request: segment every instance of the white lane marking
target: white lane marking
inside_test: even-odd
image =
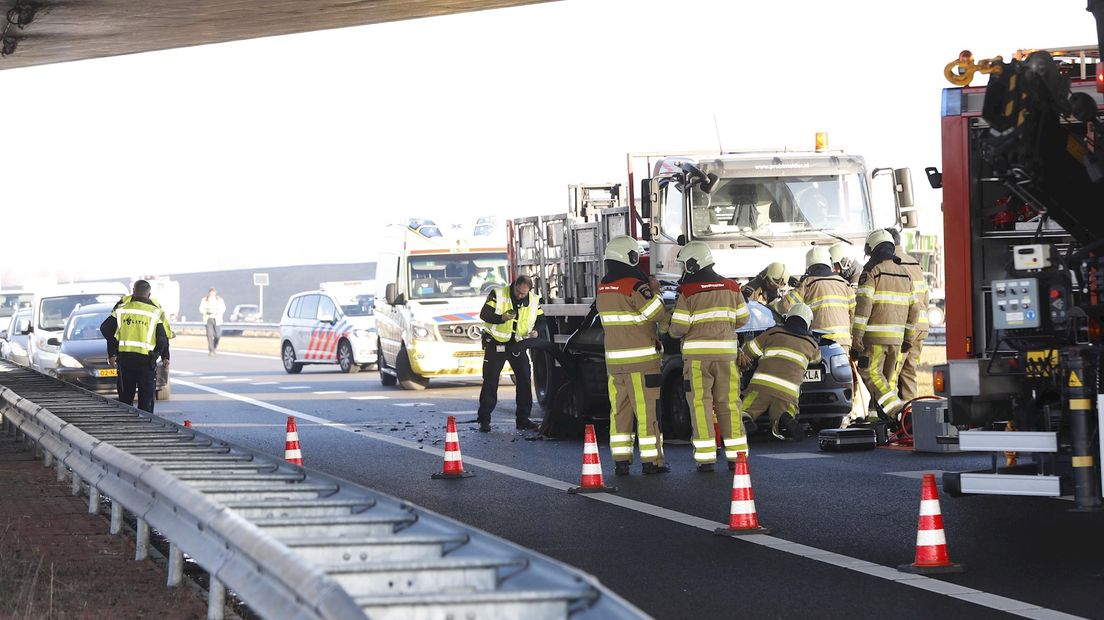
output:
[[[809,452],[796,452],[792,453],[759,454],[753,456],[781,460],[794,460],[803,459],[826,458],[833,458],[829,455]]]
[[[925,474],[934,474],[936,479],[937,484],[942,485],[942,476],[947,470],[930,469],[930,470],[909,471],[891,472],[884,472],[884,474],[894,476],[912,479],[922,479]]]
[[[385,400],[390,398],[388,396],[376,395],[369,396],[354,396],[349,399],[356,400]]]
[[[279,383],[275,381],[263,381],[261,382],[251,382],[250,385],[257,386],[276,385]]]
[[[248,382],[252,380],[249,378],[233,378],[229,379],[227,379],[223,382],[227,383],[246,382]]]
[[[193,423],[193,428],[278,428],[282,429],[286,428],[286,424],[272,424],[250,423],[202,423],[204,424]],[[315,424],[301,424],[297,423],[297,427],[318,426]]]
[[[326,390],[324,391],[314,391],[313,394],[320,395],[345,394],[347,392],[343,390]]]
[[[445,411],[441,413],[451,415],[459,415],[478,414],[478,410],[461,410],[457,411]]]
[[[284,387],[280,387],[277,389],[286,390],[290,390],[309,389],[310,386],[282,386]]]
[[[228,377],[225,375],[208,375],[203,377],[205,379],[225,379]]]
[[[433,406],[433,403],[415,402],[408,402],[406,403],[395,403],[394,406],[399,407],[404,407],[429,406]]]
[[[271,356],[267,355],[251,354],[228,352],[218,352],[216,356],[227,356],[251,358],[257,359],[278,360],[282,359],[278,356]],[[206,353],[208,352],[204,349],[180,348],[174,347],[172,349],[173,352],[180,351],[199,353]]]
[[[960,587],[924,576],[906,573],[870,562],[767,535],[746,535],[737,539],[897,583],[1027,618],[1062,618],[1075,619],[1079,617],[1036,605],[988,593],[964,586]],[[173,379],[174,383],[312,422],[327,427],[424,453],[444,457],[445,450],[377,433],[240,395],[199,384]],[[603,502],[711,532],[719,527],[726,528],[727,524],[713,521],[635,500],[606,493],[583,494],[586,499]],[[573,488],[574,484],[472,457],[464,459],[468,464],[508,476],[563,491]]]
[[[186,376],[194,376],[197,374],[196,373],[188,371],[184,371],[180,370],[172,369],[172,373],[175,375]]]

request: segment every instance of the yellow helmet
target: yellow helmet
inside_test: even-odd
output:
[[[833,263],[841,263],[842,259],[848,256],[850,252],[850,244],[843,242],[839,242],[831,246],[830,251],[831,258]]]
[[[807,327],[812,325],[813,319],[813,313],[811,309],[808,305],[801,303],[793,304],[785,316],[787,319],[793,316],[797,316],[801,318],[805,321]]]
[[[833,262],[831,254],[829,250],[823,246],[814,246],[806,253],[806,269],[810,268],[815,265],[820,264],[824,265],[830,268]]]
[[[684,264],[685,271],[690,274],[696,273],[702,269],[715,263],[710,249],[704,242],[698,241],[691,241],[682,247],[679,251],[676,257],[677,261]]]
[[[638,242],[630,236],[624,235],[619,235],[611,239],[608,243],[605,250],[604,255],[604,260],[613,260],[631,266],[636,266],[639,262],[640,255]]]
[[[877,246],[887,242],[892,244],[894,241],[890,233],[884,229],[877,229],[869,234],[866,239],[864,250],[867,255],[870,255]]]
[[[783,286],[787,281],[789,277],[788,267],[783,262],[771,262],[764,271],[766,278],[779,286]]]

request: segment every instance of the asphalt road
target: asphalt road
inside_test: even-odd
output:
[[[653,476],[614,477],[607,447],[601,455],[608,483],[621,487],[617,495],[571,496],[562,489],[579,481],[582,447],[579,441],[530,440],[513,429],[513,386],[504,381],[490,434],[479,434],[473,424],[479,387],[477,382],[437,381],[420,393],[382,387],[375,371],[344,376],[331,366],[307,367],[301,375],[286,375],[276,357],[175,351],[173,400],[158,403],[156,413],[174,421],[190,420],[197,429],[264,452],[282,455],[287,410],[296,412],[305,465],[404,498],[584,569],[654,617],[844,617],[855,618],[1008,617],[1002,610],[1033,618],[1104,617],[1104,513],[1074,513],[1070,502],[1052,499],[983,497],[941,499],[951,558],[968,566],[966,574],[917,580],[893,568],[912,561],[922,473],[985,467],[987,455],[929,455],[897,450],[834,454],[820,453],[812,439],[796,444],[752,440],[750,466],[760,521],[774,530],[772,538],[741,540],[713,536],[708,530],[727,523],[732,475],[721,465],[713,475],[695,472],[690,445],[666,445],[672,474]],[[477,476],[461,480],[431,480],[429,475],[440,470],[446,416],[457,416],[465,467]]]

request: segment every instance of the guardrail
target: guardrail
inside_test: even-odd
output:
[[[102,497],[111,501],[111,533],[120,532],[125,511],[136,518],[136,559],[147,557],[151,526],[169,541],[169,586],[182,582],[184,553],[210,574],[208,618],[222,618],[227,587],[263,618],[336,618],[487,617],[612,619],[644,617],[643,613],[577,569],[390,496],[226,442],[6,362],[0,362],[0,407],[4,431],[31,442],[47,467],[55,467],[59,482],[71,475],[73,493],[88,492],[89,513],[99,512]]]
[[[254,322],[250,323],[242,322],[225,322],[219,326],[223,335],[243,334],[247,332],[261,333],[266,334],[279,333],[280,327],[280,323],[268,323]],[[175,321],[170,324],[174,332],[181,333],[185,331],[193,331],[201,333],[205,333],[206,327],[206,323],[197,321]]]
[[[941,325],[939,326],[931,326],[929,329],[928,335],[925,341],[925,345],[942,346],[946,346],[946,325]]]

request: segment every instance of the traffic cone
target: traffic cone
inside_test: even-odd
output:
[[[607,492],[616,492],[617,488],[604,485],[603,475],[593,424],[586,424],[585,429],[585,436],[581,482],[580,487],[574,487],[568,490],[569,494]]]
[[[922,485],[922,496],[920,506],[915,558],[914,564],[898,566],[899,571],[920,574],[941,574],[965,572],[965,566],[953,563],[949,560],[943,523],[934,474],[924,474]]]
[[[295,419],[289,415],[287,422],[286,430],[285,453],[284,458],[288,462],[302,466],[303,462]]]
[[[431,475],[435,479],[449,479],[467,477],[473,476],[473,473],[464,471],[455,420],[455,416],[448,416],[447,421],[443,472]]]
[[[754,502],[754,496],[751,484],[747,457],[745,452],[739,452],[736,460],[731,498],[730,523],[728,528],[715,528],[715,534],[726,536],[738,536],[752,534],[769,534],[770,530],[760,526]]]
[[[184,420],[184,428],[192,428],[192,422],[189,420]]]

